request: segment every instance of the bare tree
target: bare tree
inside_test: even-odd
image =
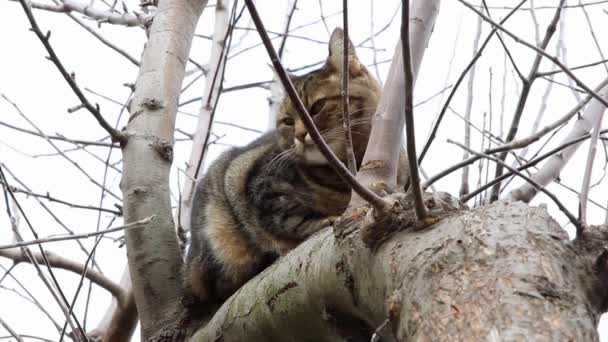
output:
[[[464,0],[447,4],[434,0],[397,1],[398,11],[389,13],[372,4],[373,12],[386,17],[368,19],[370,36],[352,40],[359,50],[370,52],[370,67],[386,80],[361,168],[340,162],[324,142],[290,80],[284,62],[301,62],[300,42],[325,48],[327,41],[312,33],[318,25],[324,38],[332,23],[352,30],[357,9],[369,16],[370,4],[289,1],[280,16],[264,15],[271,5],[237,0],[141,1],[135,4],[99,1],[54,0],[48,3],[17,0],[5,5],[20,8],[35,35],[39,51],[45,52],[70,94],[69,116],[92,123],[91,132],[79,137],[55,132],[25,105],[2,92],[2,104],[21,121],[0,118],[2,149],[42,165],[47,160],[65,162],[65,170],[87,183],[87,189],[51,193],[13,169],[16,158],[0,156],[0,183],[3,189],[4,217],[12,231],[0,244],[0,291],[32,304],[50,326],[48,336],[34,335],[0,307],[0,327],[14,340],[130,341],[139,321],[142,341],[209,341],[278,340],[352,341],[599,340],[596,324],[608,307],[608,231],[604,176],[608,159],[604,112],[608,104],[603,47],[597,20],[605,1],[571,4],[563,0],[548,6],[525,0],[497,7],[482,1],[474,5]],[[289,96],[314,141],[336,172],[354,189],[350,205],[333,226],[319,232],[251,280],[225,302],[208,323],[191,314],[182,284],[183,254],[187,244],[193,192],[207,162],[227,145],[247,143],[240,133],[257,136],[267,125],[249,126],[255,121],[273,123],[279,96]],[[135,80],[124,80],[125,101],[84,86],[89,79],[79,77],[40,15],[67,15],[117,58],[138,72]],[[441,71],[436,52],[447,52],[443,43],[433,45],[448,19],[446,7],[461,8],[474,35],[453,53],[448,76],[417,83],[435,67]],[[569,11],[580,11],[593,54],[602,58],[568,68],[565,59],[587,52],[571,48],[562,32]],[[101,36],[106,25],[146,37],[141,60],[115,36]],[[234,99],[265,102],[270,94],[270,109],[226,115]],[[76,229],[67,216],[77,212],[95,215],[96,229]],[[404,130],[410,179],[405,188],[398,180]],[[559,95],[576,93],[575,106],[556,120],[542,114],[573,105]],[[273,81],[248,79],[269,61],[273,64]],[[344,54],[342,100],[348,105],[348,54]],[[481,56],[487,48],[505,57],[503,69]],[[418,150],[416,137],[437,116],[426,144]],[[490,201],[477,201],[481,207],[468,209],[465,203],[491,188]],[[300,66],[290,66],[291,73],[314,68],[324,61],[310,58]],[[108,298],[105,311],[88,305],[100,291]],[[421,184],[418,164],[424,162],[436,173]],[[511,29],[510,22],[527,23],[530,17],[533,27],[525,33]],[[36,270],[38,284],[19,272],[28,263]],[[437,187],[460,193],[460,200],[444,192],[425,192],[434,182]],[[461,65],[467,65],[452,86],[447,86],[450,73]],[[538,207],[528,205],[540,192],[549,203]],[[126,245],[126,255],[109,262],[118,245]],[[245,68],[232,61],[255,51]],[[449,138],[449,143],[429,149],[436,136]],[[468,95],[460,99],[457,93],[466,76]],[[492,83],[492,72],[502,72],[502,87]],[[20,140],[42,142],[33,153]],[[589,150],[580,156],[574,152],[589,139]],[[41,227],[52,224],[62,229],[62,236]],[[537,94],[533,83],[547,82],[544,92]],[[491,100],[501,98],[500,119]],[[470,189],[470,178],[478,175],[478,189]],[[68,246],[75,254],[64,255],[57,245]],[[503,137],[502,122],[511,119],[507,135]],[[578,170],[567,161],[583,157]],[[489,80],[479,71],[492,64]],[[530,66],[523,62],[522,53],[531,54]],[[565,230],[570,224],[576,229],[572,239]],[[43,173],[44,183],[51,184],[54,176]],[[559,28],[561,38],[553,43],[551,37]],[[198,62],[202,50],[208,62]],[[460,169],[463,177],[448,177]],[[441,108],[438,116],[427,107]],[[435,96],[449,90],[447,99]],[[520,136],[530,126],[532,135]],[[523,182],[511,187],[512,178]],[[463,132],[448,128],[465,126]],[[548,27],[541,39],[542,24]]]

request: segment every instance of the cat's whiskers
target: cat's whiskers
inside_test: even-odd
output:
[[[291,158],[295,155],[295,151],[292,147],[280,153],[267,163],[266,168],[277,167],[275,168],[279,169]]]

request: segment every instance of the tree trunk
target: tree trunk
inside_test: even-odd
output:
[[[605,310],[606,294],[601,285],[605,280],[606,254],[595,261],[602,249],[603,242],[569,241],[565,233],[543,208],[530,207],[523,203],[498,202],[489,206],[471,211],[459,211],[430,228],[419,230],[405,227],[378,247],[370,249],[363,244],[358,227],[363,216],[354,211],[349,219],[337,224],[336,231],[346,232],[335,236],[330,228],[320,232],[249,282],[226,302],[207,326],[198,331],[192,341],[214,341],[221,337],[221,341],[369,341],[370,335],[389,318],[390,323],[379,332],[383,341],[476,341],[497,340],[520,341],[598,341],[596,327],[600,314]]]
[[[142,341],[147,339],[173,323],[175,316],[183,311],[181,303],[182,297],[181,257],[173,224],[169,193],[169,175],[173,154],[173,138],[178,99],[193,35],[198,20],[206,4],[207,0],[172,1],[161,1],[150,30],[150,36],[143,54],[140,70],[132,103],[129,109],[130,115],[126,133],[129,141],[123,147],[124,170],[121,183],[124,199],[124,217],[127,224],[155,214],[156,219],[144,229],[131,229],[126,232],[127,253],[135,300],[142,328]]]

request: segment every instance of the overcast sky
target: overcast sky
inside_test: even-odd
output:
[[[30,28],[19,2],[0,0],[0,93],[18,105],[22,112],[48,135],[60,134],[74,139],[95,140],[105,138],[105,132],[86,111],[66,112],[79,103],[52,63],[43,57],[47,54]],[[131,91],[123,83],[134,83],[139,69],[122,56],[105,46],[65,15],[36,10],[34,14],[43,30],[52,30],[51,43],[67,69],[75,72],[76,79],[91,100],[100,104],[102,112],[108,121],[121,127],[127,123],[127,113],[120,110]],[[472,56],[478,17],[456,1],[444,1],[416,83],[414,103],[422,103],[415,110],[418,148],[422,146],[447,93],[433,96],[454,83]],[[56,151],[45,140],[0,125],[0,161],[34,192],[50,194],[74,203],[99,206],[101,189],[65,157],[45,155]],[[477,64],[473,95],[472,122],[476,127],[491,127],[494,134],[500,135],[502,118],[503,132],[508,128],[521,86],[498,41],[494,38]],[[268,125],[268,90],[260,88],[225,93],[221,96],[216,116],[216,121],[236,124],[252,130],[246,130],[220,123],[213,125],[213,132],[222,138],[208,150],[210,161],[230,145],[244,145],[256,138]],[[291,27],[300,27],[287,42],[284,64],[292,70],[326,59],[328,34],[342,22],[339,1],[322,1],[328,30],[320,20],[319,0],[300,0]],[[46,201],[56,218],[51,217],[34,199],[19,195],[19,200],[36,230],[42,236],[66,233],[64,226],[79,233],[122,224],[110,214],[71,208]],[[240,29],[235,31],[223,88],[273,79],[266,52],[257,46],[259,39],[255,32]],[[372,53],[370,40],[356,51],[365,64],[380,63],[370,71],[384,80],[399,32],[399,0],[381,0],[374,3],[373,32],[385,29],[375,38],[376,56]],[[591,36],[588,23],[581,8],[565,9],[560,28],[546,50],[555,56],[557,40],[562,39],[567,63],[571,67],[603,60]],[[458,115],[464,115],[467,93],[466,79],[453,101],[435,143],[421,166],[431,176],[461,160],[462,151],[444,141],[448,138],[463,141],[464,123]],[[8,289],[20,289],[14,280],[6,278],[0,290],[0,316],[20,333],[56,339],[58,335],[52,324],[40,310]],[[99,183],[104,179],[104,161],[108,158],[115,169],[108,170],[105,181],[112,193],[104,197],[102,207],[114,209],[122,195],[119,187],[120,151],[114,150],[109,157],[107,148],[89,147],[85,150],[66,152],[68,157]],[[119,27],[103,24],[99,29],[93,21],[83,19],[106,38],[139,60],[146,37],[142,29]],[[578,102],[564,74],[556,74],[541,127],[563,115]],[[62,326],[62,314],[30,265],[20,265],[12,272],[45,307]],[[118,281],[126,261],[124,248],[108,237],[97,248],[97,262],[105,274]],[[369,37],[372,30],[371,0],[350,1],[350,29],[352,41],[358,45]],[[517,137],[528,136],[549,82],[541,78],[534,84]],[[586,7],[602,52],[608,50],[608,2]],[[269,31],[283,31],[285,8],[283,2],[258,1],[260,13]],[[588,145],[584,143],[561,176],[563,183],[579,192]],[[520,11],[504,26],[529,42],[535,43],[534,19],[530,11]],[[86,324],[89,329],[95,327],[111,298],[105,291],[93,287]],[[178,174],[183,184],[183,175],[176,171],[189,159],[190,142],[177,141],[171,180],[173,195],[178,196]],[[505,42],[522,73],[527,75],[534,53],[505,36]],[[200,100],[179,108],[177,127],[188,133],[194,132]],[[0,97],[0,122],[34,130],[9,102]],[[75,242],[60,242],[45,247],[66,257],[85,262],[86,255]],[[557,0],[535,1],[541,38],[553,14]],[[577,70],[576,75],[592,88],[608,75],[604,65]],[[202,64],[208,63],[210,42],[206,39],[194,37],[191,58]],[[3,198],[0,203],[0,245],[13,240]],[[78,275],[56,271],[68,299],[73,297],[79,280]],[[575,214],[578,204],[577,195],[553,183],[550,187]],[[545,195],[538,195],[533,204],[547,203],[550,214],[572,234],[573,228]],[[437,189],[458,194],[461,175],[457,172],[435,184]],[[213,26],[213,11],[210,7],[199,21],[197,33],[210,36]],[[204,90],[204,76],[182,93],[180,102],[201,96]],[[607,203],[608,182],[603,181],[592,189],[590,197],[605,207]],[[602,179],[606,164],[605,148],[599,148],[592,184]],[[606,211],[595,205],[589,205],[589,222],[596,224],[603,223]],[[82,318],[87,299],[88,281],[77,299],[76,312]],[[489,6],[510,7],[519,2],[510,0],[488,0]],[[546,146],[556,146],[569,130],[571,124],[561,130]],[[193,71],[185,80],[184,85],[199,76],[194,65],[189,63],[186,70]],[[473,149],[481,150],[481,135],[473,129]],[[490,11],[494,19],[501,19],[509,10],[495,8]],[[252,25],[246,12],[237,26],[243,29]],[[471,171],[471,186],[477,188],[478,174],[476,165]],[[21,231],[27,240],[33,238],[22,217]],[[482,42],[491,29],[484,22],[481,35]],[[138,1],[124,1],[130,9],[138,9]],[[540,70],[551,70],[555,67],[543,60]],[[81,241],[88,250],[92,248],[94,239]],[[75,146],[57,141],[57,146],[64,150]],[[10,268],[10,261],[0,258],[0,265]],[[107,8],[102,1],[96,0],[95,7]],[[608,327],[603,334],[602,341],[608,341]],[[520,185],[522,181],[514,180],[509,187]],[[537,151],[541,145],[534,145],[529,154]],[[184,139],[184,135],[176,132],[175,139]],[[0,337],[8,334],[0,326]],[[578,4],[578,0],[569,0],[568,5]],[[14,178],[9,177],[13,185],[19,185]]]

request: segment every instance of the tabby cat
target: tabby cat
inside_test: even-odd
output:
[[[330,167],[309,136],[291,100],[287,97],[282,100],[275,129],[246,146],[229,150],[219,157],[210,167],[205,177],[198,184],[193,202],[191,244],[187,258],[185,274],[185,285],[198,302],[210,309],[220,304],[247,281],[312,234],[331,224],[333,218],[343,213],[350,199],[351,190]],[[344,32],[337,28],[330,37],[329,55],[323,67],[301,76],[290,76],[294,85],[322,135],[332,150],[342,161],[346,160],[342,123],[341,74],[344,52]],[[349,96],[353,143],[356,160],[359,165],[365,151],[371,127],[370,122],[380,96],[380,87],[358,59],[349,40]]]

